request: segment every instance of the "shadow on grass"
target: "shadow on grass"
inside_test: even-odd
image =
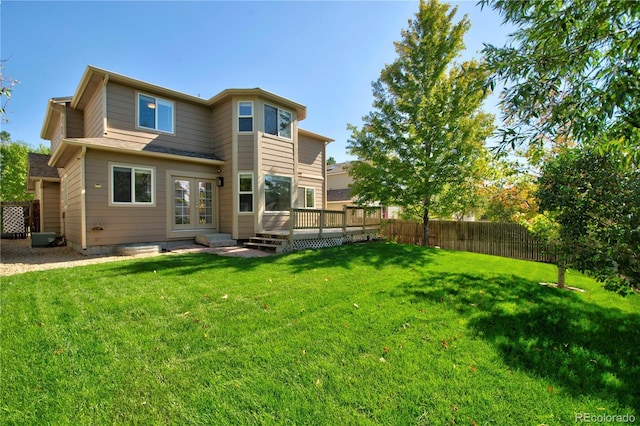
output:
[[[215,269],[224,269],[228,271],[249,271],[266,265],[275,264],[281,265],[291,272],[300,273],[319,268],[332,268],[336,267],[350,269],[359,264],[370,266],[380,269],[391,265],[405,267],[412,267],[419,263],[429,262],[432,257],[440,255],[439,250],[426,250],[421,247],[380,242],[352,244],[322,249],[300,251],[292,253],[267,257],[253,258],[226,257],[208,253],[174,255],[135,260],[130,262],[114,264],[108,268],[113,275],[147,273],[156,270],[163,273],[181,276],[208,271],[215,272]]]
[[[384,242],[367,242],[350,244],[324,249],[302,251],[300,256],[293,255],[286,260],[289,266],[294,268],[297,273],[317,268],[328,268],[337,267],[350,269],[358,265],[365,265],[378,269],[382,269],[388,266],[404,267],[405,268],[414,267],[418,264],[424,265],[432,260],[436,256],[442,255],[437,249],[426,249],[422,247]]]
[[[614,308],[606,308],[586,301],[576,294],[542,286],[535,282],[514,276],[483,276],[444,273],[431,275],[419,284],[406,284],[401,290],[403,297],[410,296],[419,301],[447,304],[469,319],[469,326],[476,331],[478,337],[492,343],[509,367],[549,380],[549,385],[562,386],[573,395],[591,395],[629,407],[640,413],[640,315],[627,313]]]

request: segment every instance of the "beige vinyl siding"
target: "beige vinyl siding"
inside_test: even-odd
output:
[[[168,239],[167,228],[169,221],[167,217],[167,200],[167,170],[176,171],[187,176],[198,173],[205,174],[215,174],[218,167],[187,162],[144,157],[93,150],[88,150],[86,157],[87,245],[93,246],[125,244],[164,241]],[[113,163],[154,168],[154,188],[155,206],[109,206],[110,195],[110,170],[109,163]],[[217,214],[216,206],[213,214]],[[103,230],[93,230],[99,227]]]
[[[288,176],[293,176],[294,172],[294,146],[292,140],[286,140],[276,137],[270,135],[262,134],[261,148],[262,162],[262,169],[265,174],[276,174]]]
[[[75,246],[81,249],[81,225],[82,221],[81,216],[81,186],[82,172],[81,167],[82,161],[76,158],[80,156],[80,149],[72,156],[70,161],[65,165],[65,169],[67,182],[67,207],[64,211],[64,216],[63,220],[65,236],[67,240]]]
[[[314,188],[315,192],[315,208],[320,209],[324,208],[324,184],[325,162],[324,158],[325,142],[321,140],[311,138],[305,135],[298,135],[298,188]],[[303,194],[299,189],[298,206],[303,207],[305,202],[305,198],[300,198]]]
[[[298,173],[322,177],[323,176],[325,167],[323,157],[325,146],[324,141],[313,139],[304,135],[298,135]]]
[[[254,140],[253,135],[238,135],[238,170],[254,170],[254,151],[255,153],[254,144]]]
[[[60,221],[60,183],[43,181],[42,183],[41,208],[41,228],[42,232],[52,232],[59,233],[61,232]]]
[[[95,91],[90,97],[88,102],[84,110],[84,137],[100,137],[104,136],[105,129],[104,128],[104,107],[103,90],[101,85],[98,85]]]
[[[214,151],[211,141],[211,110],[206,107],[171,99],[159,98],[174,102],[174,128],[175,134],[169,134],[142,129],[136,127],[137,119],[136,115],[137,91],[129,87],[114,83],[107,83],[107,133],[109,138],[125,140],[131,142],[136,142],[142,145],[155,145],[160,147],[178,149],[211,155]],[[156,96],[152,93],[140,92],[150,96]]]
[[[82,111],[79,111],[70,107],[67,104],[66,109],[67,131],[66,137],[71,138],[80,138],[84,137],[84,119]]]
[[[239,239],[248,239],[255,236],[255,230],[254,228],[255,218],[253,214],[244,214],[238,216],[238,235],[234,238]]]
[[[232,167],[232,101],[228,100],[214,107],[211,113],[211,137],[213,152],[216,156],[226,162],[225,166],[221,167],[221,174],[225,183],[223,187],[219,188],[219,226],[220,232],[233,233],[233,216],[235,213],[233,207],[233,179],[234,179]]]
[[[262,226],[264,230],[289,230],[289,214],[264,214],[262,218]]]
[[[61,125],[62,115],[57,115],[55,121],[54,125],[55,131],[51,139],[51,152],[54,152],[63,138],[64,138],[63,129]]]

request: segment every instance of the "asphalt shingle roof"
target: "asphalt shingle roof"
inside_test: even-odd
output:
[[[28,153],[28,162],[29,178],[60,178],[57,168],[48,166],[48,162],[51,157],[50,155],[34,153]]]

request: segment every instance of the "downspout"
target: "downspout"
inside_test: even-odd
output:
[[[86,226],[87,222],[86,213],[86,184],[85,180],[86,176],[85,166],[86,164],[85,159],[87,147],[86,146],[82,146],[81,154],[79,159],[81,162],[80,166],[81,168],[81,195],[80,199],[81,209],[81,246],[82,250],[87,250],[87,231]]]

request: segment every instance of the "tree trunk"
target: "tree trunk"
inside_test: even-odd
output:
[[[565,271],[566,267],[565,262],[564,260],[559,260],[557,265],[558,269],[558,274],[557,287],[560,288],[565,288]]]
[[[425,247],[429,246],[428,245],[429,233],[429,200],[425,199],[423,203],[423,234],[422,245]]]

